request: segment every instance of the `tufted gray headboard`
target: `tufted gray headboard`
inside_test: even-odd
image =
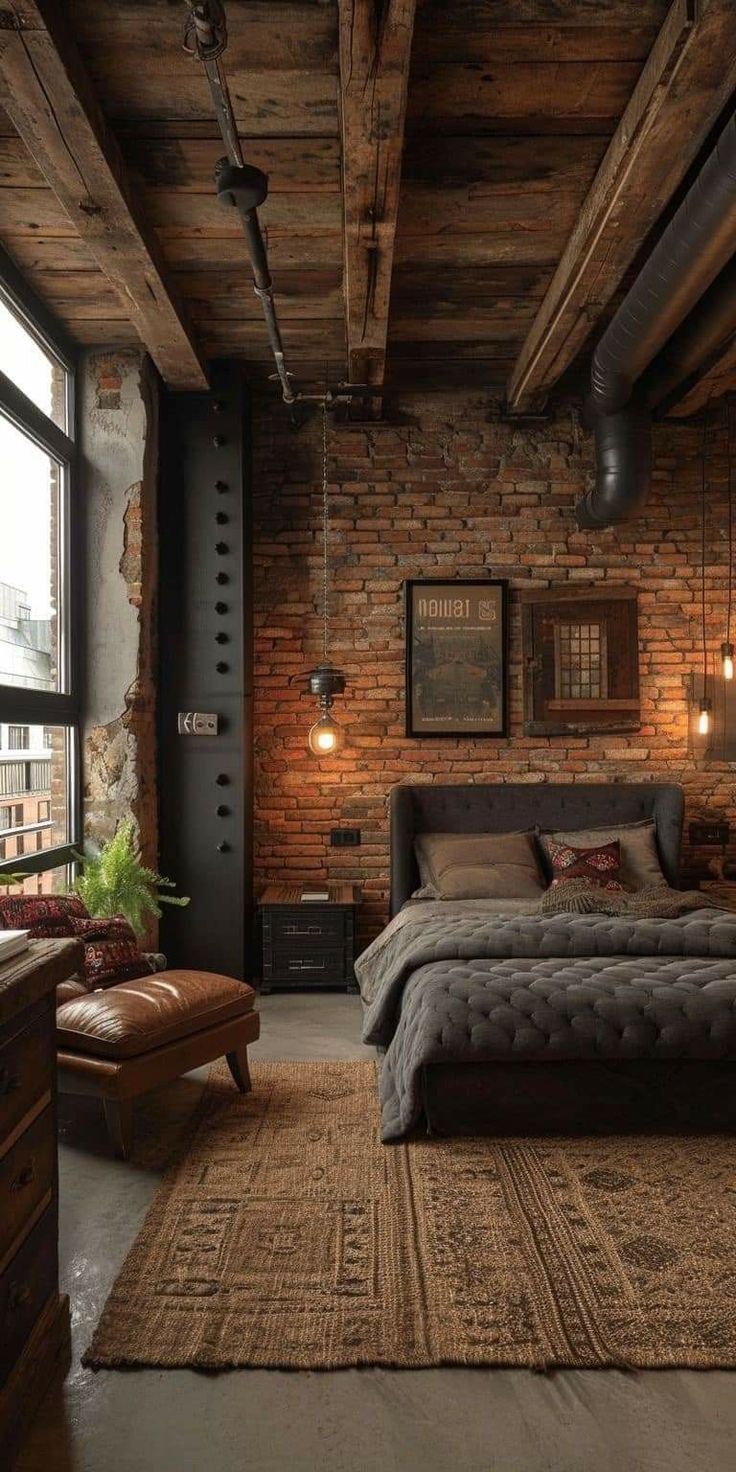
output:
[[[393,917],[420,883],[414,852],[414,838],[424,832],[507,832],[534,828],[569,830],[624,824],[654,818],[661,867],[668,882],[675,887],[678,881],[684,805],[682,789],[674,784],[636,783],[566,783],[438,785],[398,785],[390,793],[391,894],[389,911]]]

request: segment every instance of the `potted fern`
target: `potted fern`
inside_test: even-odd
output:
[[[75,853],[74,857],[82,867],[73,887],[93,917],[124,915],[139,938],[144,935],[148,916],[161,917],[163,904],[183,907],[189,904],[189,898],[164,892],[175,888],[176,883],[142,864],[136,838],[134,819],[130,817],[120,823],[113,838],[98,851]]]

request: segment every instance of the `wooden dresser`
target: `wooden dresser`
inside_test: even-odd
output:
[[[9,1468],[52,1377],[67,1370],[70,1357],[69,1300],[58,1293],[58,1190],[56,1118],[55,987],[83,967],[83,948],[77,940],[32,941],[28,950],[0,966],[0,1466]]]

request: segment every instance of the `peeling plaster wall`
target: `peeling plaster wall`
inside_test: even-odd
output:
[[[157,561],[156,514],[158,447],[158,379],[143,351],[89,350],[80,370],[81,428],[86,537],[86,702],[83,741],[83,782],[86,836],[99,843],[110,837],[121,819],[132,812],[138,824],[144,860],[155,864],[157,849],[156,747],[154,677]]]

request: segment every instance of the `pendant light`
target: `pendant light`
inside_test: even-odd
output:
[[[726,400],[727,459],[728,491],[728,580],[727,615],[725,639],[721,646],[722,672],[724,680],[734,680],[734,646],[731,640],[733,556],[733,495],[731,446],[732,430],[731,399]]]
[[[706,459],[707,437],[707,416],[704,416],[703,424],[701,466],[701,610],[703,665],[703,694],[699,703],[698,734],[706,737],[710,731],[711,701],[708,697],[707,635],[706,624]]]
[[[345,674],[330,662],[328,649],[329,637],[328,587],[329,579],[329,508],[328,483],[327,404],[325,399],[322,405],[322,527],[323,549],[322,601],[323,643],[322,660],[307,676],[309,693],[317,697],[321,714],[309,730],[308,741],[309,749],[316,756],[331,756],[341,748],[343,737],[342,730],[332,715],[333,698],[344,693],[346,682]]]

